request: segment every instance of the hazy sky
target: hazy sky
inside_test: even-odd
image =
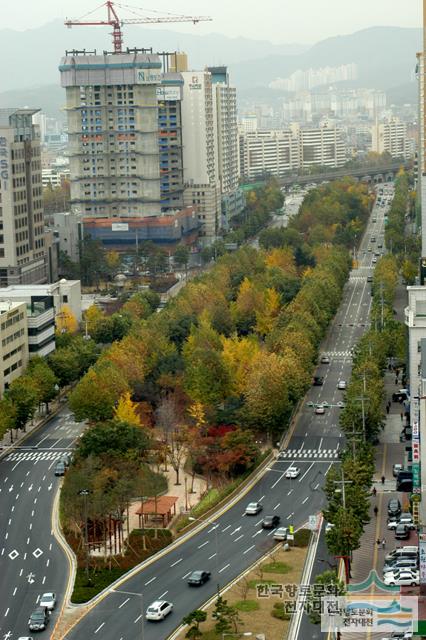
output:
[[[289,42],[312,43],[330,36],[349,33],[374,25],[390,25],[406,27],[421,26],[421,0],[407,0],[400,2],[393,0],[260,0],[167,0],[130,0],[133,7],[143,7],[194,15],[211,15],[215,21],[195,26],[171,24],[168,28],[175,30],[194,31],[198,33],[218,32],[231,36],[242,36],[285,43]],[[55,18],[77,18],[101,4],[100,0],[10,0],[2,2],[0,28],[7,27],[22,30],[41,25]],[[120,17],[131,17],[130,10],[117,7]],[[95,16],[101,16],[105,10],[100,10]],[[123,5],[131,6],[124,0]]]

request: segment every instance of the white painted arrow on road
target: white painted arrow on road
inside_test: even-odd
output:
[[[49,492],[51,490],[53,485],[52,486],[52,482],[48,487]]]
[[[31,491],[33,488],[33,484],[31,484],[30,486],[29,484],[28,491]]]
[[[9,492],[12,492],[14,486],[13,483],[9,489]]]
[[[241,526],[237,528],[231,533],[230,534],[231,536],[235,534],[236,533],[241,530]]]

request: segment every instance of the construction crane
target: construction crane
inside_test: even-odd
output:
[[[211,21],[213,18],[206,16],[193,16],[179,15],[166,12],[166,16],[156,16],[152,17],[146,16],[141,16],[136,18],[120,19],[114,7],[126,8],[137,15],[140,15],[133,10],[141,10],[137,8],[112,2],[112,0],[108,0],[78,20],[72,20],[66,19],[64,23],[68,28],[75,26],[111,26],[113,29],[112,33],[114,53],[120,53],[122,50],[123,39],[122,26],[126,24],[151,24],[181,22],[191,22],[195,24],[202,21]],[[83,19],[103,7],[107,8],[107,20],[98,20],[88,21]],[[153,13],[160,13],[153,10],[148,10]]]

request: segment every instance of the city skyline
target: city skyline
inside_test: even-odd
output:
[[[215,32],[232,37],[243,37],[270,41],[276,43],[294,43],[311,44],[328,37],[343,35],[374,26],[422,27],[421,2],[412,3],[405,8],[402,14],[398,5],[392,6],[385,0],[378,0],[373,4],[364,0],[360,0],[357,5],[347,2],[343,12],[340,0],[329,0],[319,3],[312,0],[300,0],[296,3],[282,2],[278,0],[267,0],[262,5],[263,20],[259,20],[259,8],[248,8],[241,0],[237,0],[231,5],[224,0],[219,0],[213,5],[206,0],[200,0],[196,3],[192,0],[182,0],[174,13],[193,15],[210,15],[214,21],[196,25],[172,23],[164,26],[172,31],[189,32],[204,34]],[[42,4],[36,5],[29,0],[20,0],[5,6],[2,16],[3,28],[21,31],[39,27],[52,20],[70,18],[77,19],[88,13],[93,13],[97,5],[89,0],[76,0],[72,3],[62,2],[59,6],[55,0],[44,0]],[[174,9],[169,0],[157,0],[155,12],[169,12]],[[121,17],[135,17],[134,10],[117,7]],[[151,11],[146,7],[144,15],[153,15]],[[96,14],[98,18],[103,11],[102,7]],[[277,16],[282,16],[283,20],[277,20]]]

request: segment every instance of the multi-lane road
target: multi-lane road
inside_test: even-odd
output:
[[[294,524],[297,528],[307,522],[309,516],[321,510],[324,500],[321,489],[326,475],[332,464],[337,461],[343,442],[339,427],[339,408],[337,404],[345,395],[337,389],[338,380],[349,380],[351,368],[351,350],[367,327],[371,302],[371,287],[366,278],[373,273],[373,253],[368,251],[370,237],[374,235],[380,245],[383,234],[383,211],[377,207],[373,214],[377,219],[377,223],[370,222],[359,251],[357,268],[353,270],[344,291],[343,299],[323,346],[323,351],[329,355],[331,362],[318,368],[318,374],[324,377],[324,386],[310,388],[283,459],[276,460],[257,483],[242,499],[212,522],[137,574],[115,589],[102,599],[66,637],[70,640],[86,640],[100,638],[114,640],[135,640],[142,637],[146,640],[160,640],[167,637],[181,621],[183,616],[200,605],[215,593],[218,584],[222,586],[238,575],[273,545],[272,532],[261,529],[261,515],[278,514],[283,525]],[[142,611],[155,599],[165,599],[174,603],[173,613],[161,623],[144,622]],[[191,588],[186,583],[187,576],[195,569],[204,569],[212,572],[212,580],[200,588]],[[244,511],[247,502],[260,500],[263,505],[263,513],[256,516],[245,516]],[[317,403],[327,401],[331,406],[324,415],[316,415],[307,402]],[[298,478],[291,480],[285,478],[285,472],[292,465],[298,466],[301,472]]]
[[[371,302],[370,285],[366,278],[373,273],[373,253],[367,251],[372,234],[380,245],[383,234],[383,209],[376,208],[369,225],[358,254],[358,264],[345,287],[342,302],[323,345],[323,350],[330,358],[330,365],[319,365],[317,374],[324,377],[324,385],[310,389],[297,418],[295,428],[283,458],[275,461],[256,484],[239,501],[196,532],[106,595],[66,636],[68,640],[87,640],[100,638],[112,640],[135,640],[143,636],[145,640],[160,640],[167,637],[187,613],[198,607],[223,586],[242,572],[274,544],[271,531],[261,529],[261,515],[279,514],[282,525],[302,526],[310,515],[320,512],[324,499],[321,487],[332,464],[337,461],[343,442],[339,427],[339,403],[345,394],[337,388],[338,380],[349,380],[351,368],[351,350],[367,327]],[[53,590],[62,598],[66,587],[68,564],[52,533],[51,522],[53,499],[58,483],[53,474],[54,463],[63,451],[73,446],[82,428],[64,408],[61,414],[0,462],[0,640],[15,640],[28,634],[27,620],[41,592]],[[174,603],[174,611],[161,624],[144,622],[143,612],[152,601],[163,598]],[[190,588],[186,582],[188,574],[197,568],[211,571],[212,580],[200,588]],[[256,516],[244,516],[245,505],[251,501],[262,501],[263,513]],[[331,405],[323,415],[316,415],[310,404],[324,401]],[[299,466],[300,476],[291,480],[284,478],[289,466]],[[38,635],[48,638],[54,626],[54,618],[48,630]]]
[[[72,447],[82,428],[81,424],[75,423],[68,409],[65,408],[44,427],[31,435],[23,444],[4,457],[0,463],[0,640],[15,640],[22,636],[28,636],[28,618],[37,605],[38,599],[43,592],[52,591],[63,595],[67,584],[68,566],[65,555],[55,539],[52,529],[52,508],[59,481],[54,475],[54,466],[58,458],[67,450]],[[50,626],[52,629],[56,613],[54,612]]]

